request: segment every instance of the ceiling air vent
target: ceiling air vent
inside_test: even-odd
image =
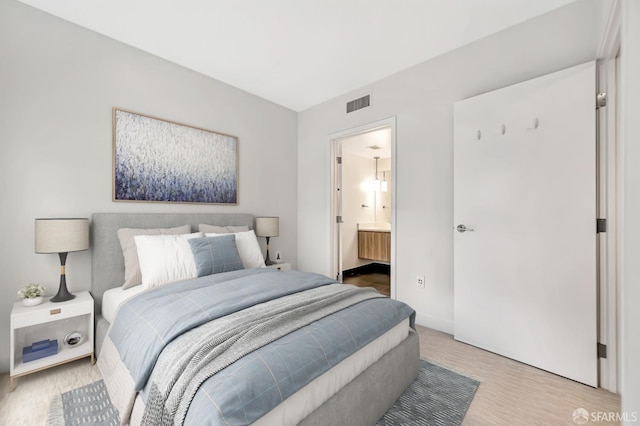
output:
[[[347,109],[347,113],[349,113],[370,106],[370,94],[365,96],[351,101],[346,104]]]

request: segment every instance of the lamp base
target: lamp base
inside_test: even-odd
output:
[[[54,303],[67,301],[75,298],[75,295],[72,294],[68,292],[65,287],[64,291],[61,291],[64,289],[60,289],[56,295],[50,299],[50,302],[54,302]]]
[[[61,272],[59,289],[56,295],[49,300],[52,302],[61,302],[71,300],[76,297],[68,291],[66,284],[65,265],[66,261],[67,253],[60,253],[61,268]]]
[[[275,262],[271,261],[269,257],[269,243],[270,237],[267,236],[266,239],[266,250],[265,265],[268,266],[275,264]]]
[[[269,257],[269,252],[268,249],[266,253],[265,264],[267,266],[274,265],[276,262],[271,261]]]

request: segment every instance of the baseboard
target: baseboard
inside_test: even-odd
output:
[[[375,273],[390,274],[390,265],[374,262],[369,264],[346,270],[343,271],[343,277],[346,277],[355,275]]]
[[[432,317],[421,313],[416,311],[416,324],[452,335],[454,334],[454,324],[453,320],[448,320],[437,318]]]

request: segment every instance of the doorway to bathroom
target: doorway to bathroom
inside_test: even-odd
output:
[[[354,129],[330,135],[332,150],[332,268],[337,279],[342,282],[365,287],[373,287],[383,294],[395,298],[394,262],[395,258],[395,170],[395,117]]]

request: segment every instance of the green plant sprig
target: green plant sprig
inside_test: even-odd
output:
[[[27,284],[18,291],[17,295],[19,299],[24,299],[26,298],[31,299],[43,296],[45,291],[45,287],[39,284]]]

